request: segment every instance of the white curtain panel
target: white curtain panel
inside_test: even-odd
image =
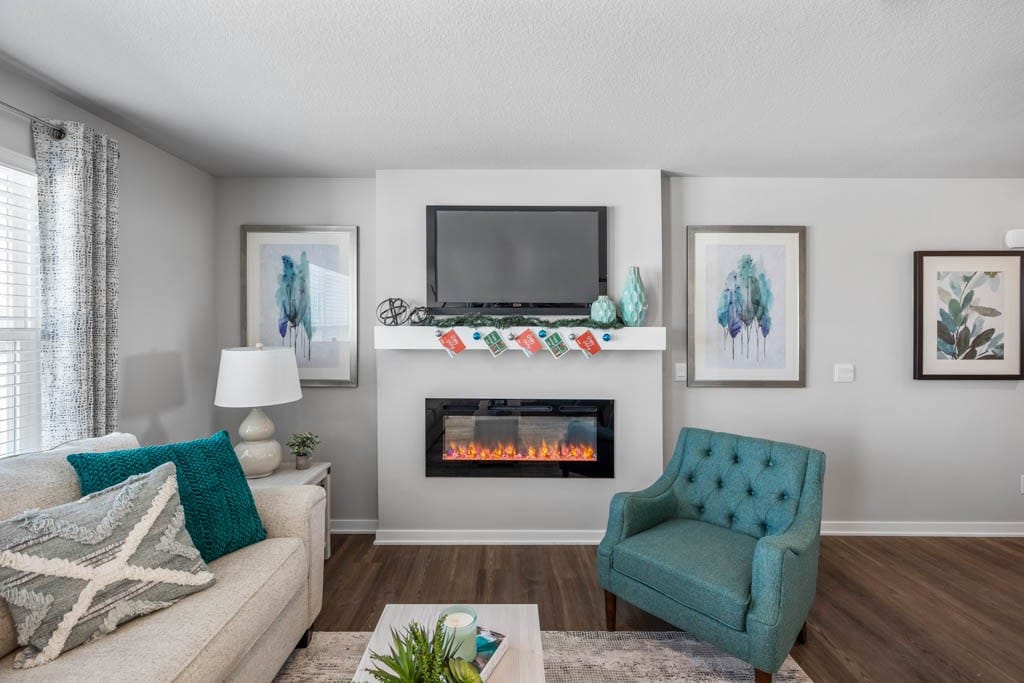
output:
[[[42,444],[45,448],[74,439],[98,436],[116,430],[118,407],[118,142],[76,122],[53,121],[67,131],[64,139],[55,139],[50,128],[37,123],[33,124],[39,202],[41,315],[40,366],[42,423]]]

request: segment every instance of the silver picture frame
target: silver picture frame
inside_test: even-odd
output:
[[[346,282],[347,290],[342,297],[346,305],[343,315],[347,340],[334,339],[324,342],[310,338],[300,326],[288,324],[288,332],[279,338],[271,338],[268,342],[276,344],[289,344],[289,334],[299,338],[292,347],[296,349],[301,386],[306,387],[354,388],[358,386],[358,300],[359,226],[325,225],[247,225],[241,225],[241,344],[249,347],[259,342],[268,345],[265,316],[268,310],[268,302],[264,301],[260,288],[266,289],[267,282],[259,248],[292,245],[304,256],[309,249],[339,247],[338,268]],[[305,351],[308,361],[312,360],[314,351],[323,349],[338,355],[337,366],[312,367],[304,364],[301,355]],[[336,346],[331,349],[323,344]]]
[[[806,226],[770,226],[705,225],[687,227],[687,387],[800,388],[806,385]],[[765,378],[772,373],[748,367],[738,367],[734,369],[717,369],[713,373],[701,371],[706,365],[697,347],[705,348],[710,346],[706,339],[701,344],[697,343],[698,328],[707,332],[708,294],[703,290],[702,305],[696,305],[698,289],[708,284],[697,282],[697,272],[708,273],[698,261],[697,235],[727,235],[723,242],[740,243],[745,239],[736,239],[736,235],[768,240],[782,236],[792,242],[796,251],[794,263],[787,263],[786,275],[787,307],[788,313],[784,332],[788,343],[795,343],[797,347],[790,357],[787,353],[785,366],[777,377]],[[794,311],[798,320],[791,320]],[[729,333],[725,328],[722,339]],[[759,333],[754,330],[755,342]]]

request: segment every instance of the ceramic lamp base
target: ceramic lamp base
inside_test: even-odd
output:
[[[273,438],[274,424],[262,409],[254,408],[239,427],[239,434],[243,439],[234,448],[246,477],[252,479],[265,477],[273,474],[280,465],[282,458],[282,448],[280,443]]]

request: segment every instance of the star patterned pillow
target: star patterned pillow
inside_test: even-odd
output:
[[[179,502],[175,464],[169,463],[71,503],[44,510],[30,510],[0,524],[0,599],[5,601],[15,621],[19,644],[25,647],[16,656],[14,668],[28,668],[47,663],[68,650],[112,632],[119,624],[169,606],[184,596],[211,586],[214,580],[184,526],[184,512]]]

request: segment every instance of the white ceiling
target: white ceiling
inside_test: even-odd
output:
[[[1024,177],[1024,3],[1019,0],[662,0],[352,0],[172,0],[0,0],[0,52],[46,80],[68,98],[216,175],[365,176],[380,168],[660,168],[685,175],[812,176]]]

